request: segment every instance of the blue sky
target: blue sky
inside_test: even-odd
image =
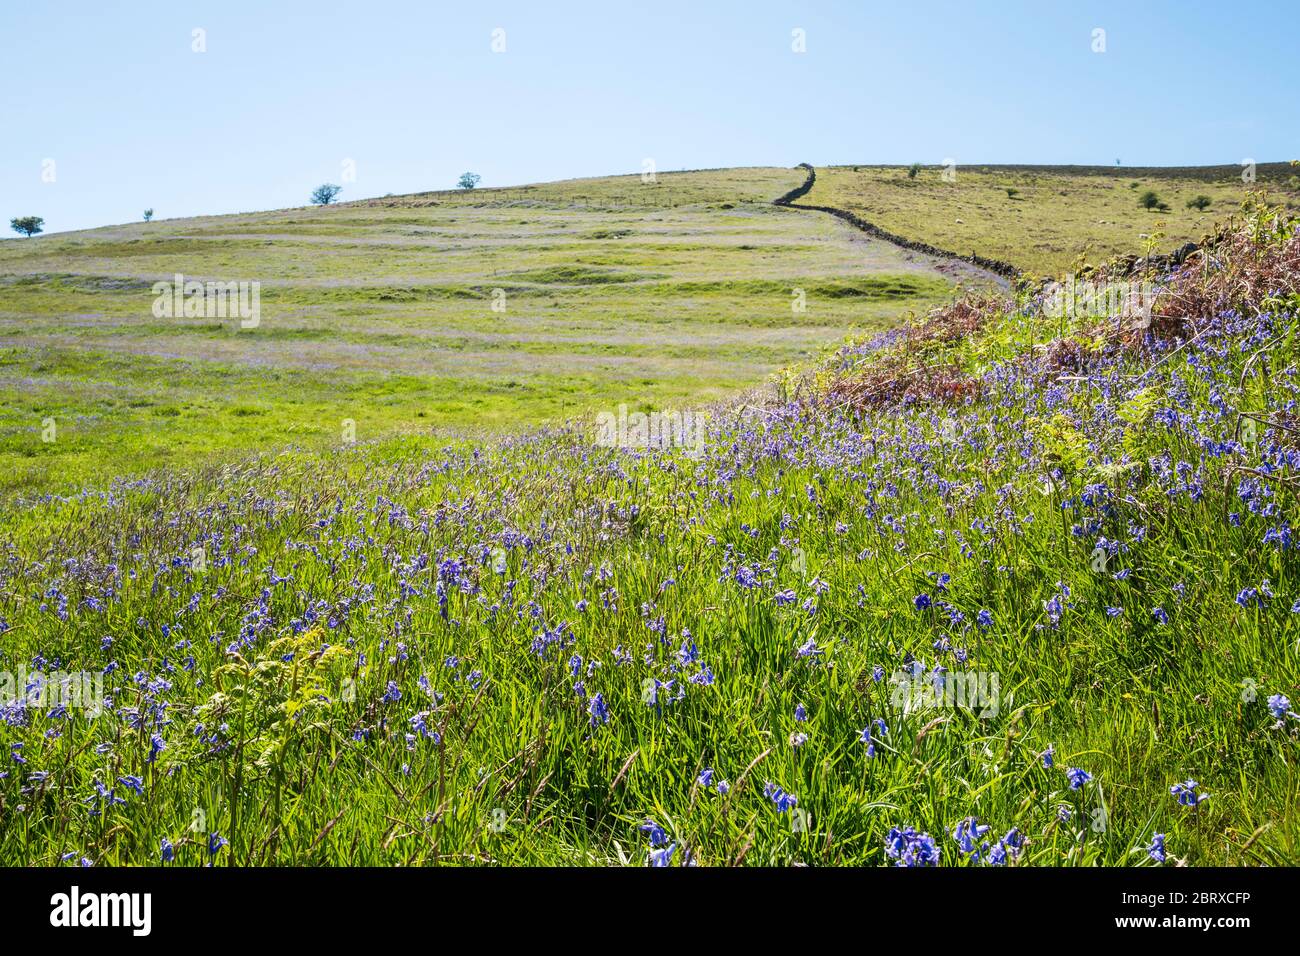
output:
[[[9,70],[0,91],[0,217],[42,215],[48,232],[130,221],[152,206],[158,218],[302,205],[314,185],[343,179],[345,159],[356,165],[341,199],[452,187],[461,171],[476,170],[488,186],[638,171],[647,157],[661,170],[744,165],[983,162],[1167,165],[1279,161],[1300,157],[1300,4],[1293,0],[1229,4],[1155,1],[1138,3],[794,2],[517,3],[368,0],[364,2],[13,2],[0,5],[0,56]],[[792,52],[794,29],[806,31],[806,53]],[[505,30],[505,52],[492,52],[492,31]],[[1096,28],[1105,29],[1105,53],[1092,52]],[[205,30],[206,53],[192,50],[195,29]]]

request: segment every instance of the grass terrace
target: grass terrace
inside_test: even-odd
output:
[[[276,449],[337,447],[349,421],[358,441],[419,433],[453,439],[561,421],[628,402],[646,409],[706,405],[755,387],[781,367],[810,360],[825,347],[951,298],[962,270],[865,237],[831,218],[774,208],[769,201],[802,181],[801,170],[749,169],[660,174],[650,185],[631,175],[511,189],[398,196],[327,207],[132,224],[0,244],[0,494],[62,492],[159,468],[193,471]],[[260,322],[252,329],[232,317],[156,317],[153,286],[179,274],[199,281],[260,282]],[[804,311],[792,309],[796,289],[803,291]]]

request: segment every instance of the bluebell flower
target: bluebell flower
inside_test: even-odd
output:
[[[776,806],[778,812],[783,813],[787,812],[797,804],[797,797],[770,782],[765,782],[764,796],[772,801]]]
[[[1024,845],[1024,837],[1016,827],[1012,827],[999,841],[999,846],[1010,852],[1010,854],[1013,858],[1018,856]]]
[[[1210,794],[1198,792],[1199,784],[1195,781],[1190,779],[1182,783],[1176,784],[1170,788],[1171,794],[1175,796],[1179,805],[1195,807],[1209,798]]]
[[[807,712],[802,703],[798,703],[794,712],[794,720],[802,722],[807,720]]]
[[[165,837],[161,838],[160,850],[161,862],[165,863],[172,862],[175,856],[173,844]]]
[[[649,854],[649,865],[652,867],[669,867],[671,864],[671,859],[675,849],[675,844],[671,844],[663,848],[651,850]]]
[[[867,749],[866,753],[868,758],[874,758],[875,754],[875,744],[871,732],[871,726],[869,723],[862,731],[859,740],[867,745]]]
[[[904,829],[892,828],[885,841],[885,851],[887,856],[896,861],[896,867],[916,867],[937,866],[940,858],[940,852],[933,839],[929,834],[919,832],[909,826]]]
[[[712,768],[704,768],[697,777],[697,782],[702,786],[707,787],[711,785],[714,772]]]
[[[1086,771],[1078,768],[1067,768],[1066,771],[1071,790],[1080,790],[1085,785],[1093,779],[1092,775]]]
[[[408,722],[413,732],[417,733],[421,737],[427,739],[432,739],[435,745],[441,743],[441,737],[436,731],[432,730],[427,721],[428,711],[421,711],[409,718]]]
[[[972,856],[975,861],[979,860],[981,851],[986,848],[988,844],[979,845],[978,843],[991,828],[989,825],[980,825],[976,818],[972,816],[961,821],[954,830],[953,836],[958,845],[961,852]]]
[[[1152,841],[1147,850],[1149,857],[1156,862],[1161,863],[1166,863],[1165,834],[1157,833],[1153,835]]]
[[[647,817],[644,823],[637,828],[646,835],[652,847],[657,847],[667,843],[668,839],[666,832],[659,824],[652,819]]]
[[[1049,747],[1040,755],[1043,768],[1051,769],[1054,765],[1054,755],[1055,757],[1054,745],[1049,744]]]
[[[590,725],[593,726],[607,724],[610,718],[607,705],[601,693],[597,693],[589,702]]]
[[[976,619],[977,625],[982,629],[988,629],[993,625],[994,621],[993,616],[988,609],[983,609],[978,612]]]
[[[689,631],[684,631],[685,636],[680,647],[677,652],[677,656],[679,664],[684,667],[697,662],[699,657],[697,645],[689,638]]]
[[[1059,595],[1055,595],[1044,603],[1044,609],[1052,627],[1058,626],[1060,620],[1063,612],[1063,606]]]
[[[1289,712],[1290,706],[1290,702],[1288,698],[1281,694],[1273,694],[1267,700],[1267,705],[1270,712],[1276,719],[1281,720]]]

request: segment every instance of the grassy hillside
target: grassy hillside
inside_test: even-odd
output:
[[[803,202],[845,209],[892,233],[963,255],[975,253],[1011,264],[1034,276],[1051,276],[1075,268],[1081,258],[1094,263],[1119,255],[1143,254],[1149,248],[1163,252],[1200,238],[1217,222],[1236,211],[1252,189],[1264,191],[1270,199],[1300,211],[1300,170],[1283,163],[1257,165],[1254,185],[1243,184],[1240,166],[1167,168],[1004,166],[957,166],[953,182],[945,181],[943,167],[926,166],[913,178],[906,167],[853,166],[818,168],[816,185]],[[1151,190],[1169,207],[1166,212],[1142,209],[1139,197]],[[1211,200],[1207,209],[1188,208],[1187,203],[1201,195]]]
[[[566,182],[519,189],[432,193],[329,207],[134,224],[0,244],[0,492],[62,490],[162,466],[186,469],[285,446],[323,447],[343,441],[343,419],[352,420],[358,441],[416,430],[447,436],[560,419],[624,402],[642,408],[704,403],[735,393],[854,331],[884,326],[908,309],[926,307],[951,295],[953,270],[862,237],[840,223],[771,207],[770,201],[802,180],[799,170],[753,169],[662,175],[649,185],[636,176]],[[243,329],[236,318],[156,318],[151,286],[178,273],[199,280],[261,282],[261,324]],[[806,311],[791,310],[795,288],[805,290]]]
[[[54,864],[653,864],[1054,865],[1295,864],[1300,858],[1300,689],[1296,372],[1300,365],[1300,222],[1260,213],[1226,244],[1167,277],[1149,330],[1114,316],[1045,321],[1040,303],[972,297],[892,332],[842,348],[806,378],[799,400],[714,418],[704,449],[595,447],[589,430],[543,430],[481,446],[448,448],[420,439],[266,457],[198,476],[173,474],[12,509],[0,543],[0,653],[4,671],[100,673],[111,702],[101,713],[12,703],[0,710],[0,862]],[[753,208],[748,226],[817,230],[824,216]],[[541,255],[529,270],[563,266]]]

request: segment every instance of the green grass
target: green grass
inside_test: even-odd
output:
[[[1084,261],[1095,264],[1117,255],[1143,254],[1149,246],[1163,252],[1199,238],[1237,210],[1252,190],[1264,191],[1270,200],[1300,211],[1300,185],[1296,169],[1285,163],[1259,164],[1254,185],[1244,184],[1240,166],[1168,168],[1029,166],[957,166],[954,181],[945,181],[943,167],[926,166],[913,180],[905,167],[845,166],[818,168],[816,186],[801,202],[846,209],[892,233],[962,255],[974,253],[1008,263],[1035,276],[1055,276],[1078,267]],[[1168,212],[1149,211],[1139,206],[1139,196],[1151,189],[1169,206]],[[1205,211],[1187,207],[1188,201],[1204,194],[1212,203]]]
[[[800,181],[798,170],[754,169],[660,175],[654,185],[627,176],[514,189],[422,194],[320,208],[134,224],[0,244],[0,495],[70,490],[159,467],[191,468],[284,447],[326,447],[339,441],[341,420],[353,420],[359,440],[412,432],[452,436],[560,421],[626,402],[643,407],[712,402],[756,386],[777,369],[811,359],[821,348],[950,298],[954,282],[933,263],[856,235],[843,224],[772,207],[769,201]],[[155,318],[152,285],[178,273],[205,280],[261,282],[261,323],[256,329],[240,329],[237,318]],[[796,288],[806,294],[805,312],[791,310]],[[56,440],[42,441],[51,418]],[[235,404],[257,413],[234,415]]]
[[[176,865],[645,865],[652,852],[647,819],[663,828],[679,865],[887,865],[890,830],[910,826],[933,836],[945,865],[973,865],[952,832],[975,816],[994,845],[1014,827],[1024,841],[1014,865],[1154,865],[1145,848],[1164,833],[1170,865],[1293,865],[1300,860],[1300,717],[1270,715],[1269,696],[1300,700],[1300,549],[1286,541],[1300,506],[1292,409],[1300,383],[1300,224],[1261,216],[1175,291],[1228,289],[1229,315],[1176,320],[1148,347],[1080,317],[1048,321],[1029,302],[992,313],[974,334],[865,341],[836,350],[751,401],[714,406],[705,448],[606,448],[586,424],[473,435],[493,414],[558,416],[610,383],[573,382],[573,365],[620,325],[599,310],[638,306],[637,343],[696,350],[658,379],[634,367],[614,391],[638,409],[661,387],[692,401],[744,387],[758,353],[805,331],[773,303],[767,325],[726,315],[741,303],[761,317],[768,275],[675,274],[674,313],[654,321],[660,279],[584,287],[567,314],[533,317],[553,338],[573,337],[555,364],[533,351],[499,393],[373,366],[373,303],[335,299],[325,353],[346,375],[225,328],[124,327],[111,316],[43,333],[71,343],[10,345],[3,373],[24,417],[90,415],[41,467],[84,474],[152,447],[130,442],[133,429],[182,454],[158,474],[68,496],[28,496],[5,506],[0,530],[0,681],[26,672],[102,674],[105,710],[0,704],[0,864],[157,865],[170,845]],[[980,387],[966,403],[855,404],[844,390],[899,356],[929,368],[949,368]],[[927,273],[848,274],[831,269],[803,274],[821,310],[895,307]],[[924,706],[890,686],[912,663],[998,677],[993,707]],[[459,303],[452,297],[394,303],[383,360],[402,369],[432,360],[410,345],[429,301]],[[407,411],[442,402],[462,431],[407,430]],[[79,302],[85,280],[43,279],[9,288]],[[1169,788],[1192,777],[1211,798],[1195,808],[1178,805]],[[230,344],[229,361],[160,356],[166,350]],[[360,408],[357,443],[331,437],[342,409]],[[756,208],[755,214],[833,226],[827,216]],[[348,334],[365,346],[356,367],[342,364]],[[797,813],[774,802],[767,785],[795,795]],[[329,288],[291,286],[276,295],[325,295]],[[11,472],[31,446],[5,446]],[[530,348],[556,343],[514,327]],[[1081,366],[1052,364],[1062,346]],[[685,302],[703,319],[680,327]],[[1067,767],[1092,775],[1072,790]]]
[[[649,816],[699,863],[882,865],[887,830],[911,824],[936,836],[947,864],[961,860],[948,832],[967,815],[1027,836],[1022,865],[1137,864],[1153,832],[1166,833],[1170,855],[1193,864],[1288,864],[1300,858],[1295,736],[1271,728],[1262,697],[1296,690],[1300,676],[1287,607],[1300,593],[1294,559],[1260,546],[1258,518],[1237,529],[1221,519],[1231,492],[1207,477],[1205,499],[1171,498],[1145,469],[1120,480],[1135,503],[1106,526],[1143,522],[1146,537],[1115,563],[1137,572],[1125,582],[1090,570],[1088,548],[1062,527],[1092,515],[1076,503],[1092,465],[1040,492],[1043,446],[1020,442],[1026,426],[994,405],[963,412],[948,444],[941,414],[917,409],[851,421],[777,417],[757,444],[745,418],[726,425],[705,460],[596,450],[578,432],[438,451],[421,438],[364,445],[323,457],[300,453],[21,510],[8,522],[9,576],[5,665],[118,666],[107,681],[116,709],[100,718],[38,716],[5,734],[25,759],[0,786],[0,861],[56,864],[66,853],[104,865],[157,863],[164,838],[176,846],[176,866],[206,863],[209,833],[228,840],[218,864],[643,864],[649,846],[637,827]],[[872,668],[897,673],[909,653],[932,663],[937,640],[968,651],[969,666],[1001,675],[997,714],[902,709]],[[1177,430],[1097,431],[1091,448],[1126,447],[1139,459],[1190,453]],[[965,630],[911,603],[921,591],[945,599],[971,619],[988,608],[995,625]],[[688,680],[704,664],[717,679],[674,703],[646,704],[654,680]],[[762,794],[767,780],[797,795],[810,827],[801,831]],[[1190,775],[1214,796],[1198,810],[1177,807],[1167,788]],[[1211,388],[1234,390],[1244,356],[1193,390],[1192,408],[1206,408]],[[1277,596],[1264,610],[1238,608],[1232,593],[1267,577]],[[1068,415],[1104,421],[1106,406],[1085,389],[1071,394]],[[464,557],[465,569],[446,574],[447,617],[439,613],[436,561]],[[1062,581],[1070,586],[1069,608],[1055,628],[1044,609]],[[870,759],[858,734],[877,717],[889,726]],[[748,590],[735,582],[736,564],[756,565],[765,584]],[[694,782],[706,766],[731,784],[726,796]],[[610,722],[592,726],[588,694],[609,702]],[[1062,770],[1086,767],[1095,783],[1073,792]],[[416,713],[439,735],[406,743]],[[97,780],[126,802],[109,807],[95,794]],[[694,643],[702,663],[680,666],[678,651]],[[1165,375],[1149,384],[1164,399],[1175,380]],[[1168,607],[1168,627],[1150,620],[1152,605]],[[795,650],[812,639],[822,654],[802,659]],[[531,648],[543,634],[561,635],[547,651]],[[1038,757],[1051,744],[1058,764],[1049,771]],[[936,571],[953,572],[947,591],[936,591]],[[1241,697],[1245,680],[1258,682],[1260,699]],[[151,733],[167,745],[150,763]],[[952,485],[936,500],[934,474]],[[142,796],[117,780],[139,777]]]

